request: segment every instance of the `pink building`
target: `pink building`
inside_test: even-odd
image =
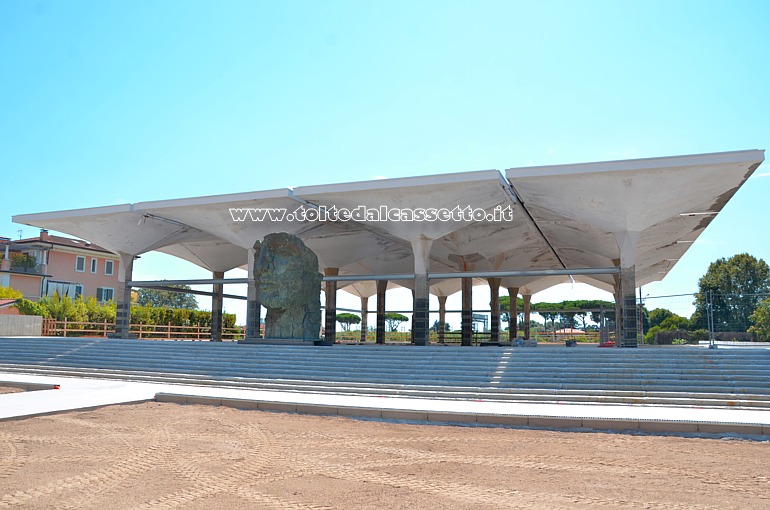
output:
[[[45,230],[41,230],[40,237],[12,241],[7,238],[0,238],[0,287],[11,287],[22,292],[26,298],[35,301],[45,295],[51,296],[57,292],[61,296],[75,297],[79,295],[95,297],[98,301],[108,301],[113,299],[118,280],[119,257],[103,248],[86,241],[51,235]]]

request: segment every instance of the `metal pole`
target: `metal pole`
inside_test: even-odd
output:
[[[707,322],[709,333],[709,349],[716,349],[717,347],[715,340],[714,330],[713,307],[713,298],[712,291],[709,290],[707,297],[707,302],[706,306],[707,314]]]
[[[606,319],[604,307],[600,307],[600,344],[609,341],[609,332]]]
[[[640,285],[639,290],[639,329],[641,333],[641,340],[644,344],[644,320],[643,322],[644,314],[644,304],[642,298],[642,288]],[[638,339],[637,343],[640,341]]]
[[[599,268],[546,269],[526,270],[490,271],[468,271],[445,273],[428,273],[428,279],[477,278],[530,277],[555,276],[618,274],[620,270],[616,267]],[[216,279],[193,279],[136,281],[130,280],[126,281],[126,286],[137,287],[179,285],[244,284],[248,283],[248,278],[218,278]],[[385,274],[383,275],[346,275],[324,276],[321,281],[364,281],[393,280],[410,280],[414,279],[414,274]]]

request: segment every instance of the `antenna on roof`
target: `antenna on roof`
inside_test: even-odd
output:
[[[17,230],[17,232],[19,236],[19,240],[23,239],[22,238],[22,235],[23,231],[24,230],[21,229]]]

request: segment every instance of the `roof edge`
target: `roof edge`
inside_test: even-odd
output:
[[[759,149],[663,157],[606,161],[583,163],[511,168],[505,170],[505,174],[508,179],[526,177],[544,177],[583,173],[595,173],[619,171],[648,170],[664,168],[715,165],[721,164],[760,163],[764,161],[764,150]]]
[[[120,205],[94,207],[88,208],[65,210],[39,213],[35,213],[16,215],[12,216],[12,221],[16,223],[37,227],[46,228],[30,222],[67,218],[91,216],[98,215],[130,212],[134,209],[132,204],[118,204]]]
[[[432,186],[442,184],[462,183],[476,181],[498,180],[501,174],[498,169],[474,171],[405,177],[386,179],[379,179],[331,184],[304,186],[297,187],[292,190],[295,196],[311,195],[327,193],[335,193],[359,191],[373,191],[411,186]]]

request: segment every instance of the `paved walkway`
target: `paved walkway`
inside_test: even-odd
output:
[[[498,402],[478,400],[437,400],[414,398],[323,394],[207,387],[64,377],[38,376],[0,372],[0,386],[7,385],[22,387],[58,386],[58,389],[47,389],[0,395],[0,421],[112,405],[156,400],[160,401],[232,406],[237,408],[315,414],[333,414],[371,418],[411,420],[429,422],[455,422],[550,428],[582,428],[687,433],[729,433],[770,436],[770,410],[708,408],[663,406]]]

